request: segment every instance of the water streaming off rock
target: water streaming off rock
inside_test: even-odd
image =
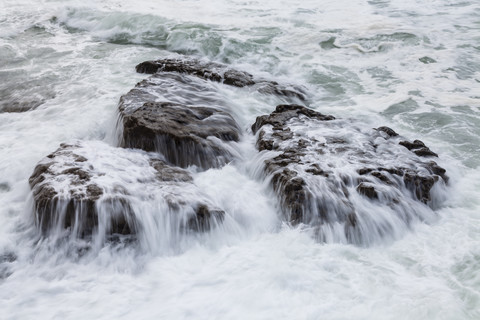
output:
[[[480,235],[478,167],[480,135],[478,40],[478,4],[473,1],[309,1],[178,1],[136,2],[52,1],[39,4],[25,0],[4,2],[0,18],[0,319],[58,318],[278,319],[403,319],[478,319],[480,301],[478,271]]]

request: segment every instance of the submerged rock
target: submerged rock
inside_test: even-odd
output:
[[[156,221],[164,221],[158,227],[168,232],[187,232],[191,230],[202,231],[207,230],[223,220],[224,212],[212,205],[210,200],[193,184],[193,180],[189,173],[181,168],[173,167],[145,152],[115,148],[100,142],[80,142],[72,144],[62,144],[60,148],[42,160],[36,167],[29,181],[33,194],[35,210],[35,218],[38,226],[45,233],[59,233],[68,228],[74,236],[83,237],[95,234],[106,236],[113,234],[136,234],[152,228]]]
[[[38,107],[44,103],[44,101],[40,101],[35,100],[31,101],[4,101],[0,102],[0,113],[20,113],[36,109]]]
[[[136,66],[136,71],[142,73],[153,74],[159,72],[173,72],[192,75],[208,80],[238,87],[255,87],[259,92],[267,94],[274,94],[289,97],[293,97],[302,100],[306,99],[304,91],[300,88],[289,85],[282,85],[274,81],[270,81],[263,79],[258,79],[246,72],[232,69],[225,65],[211,62],[206,62],[194,59],[189,60],[183,59],[161,59],[154,61],[146,61]]]
[[[423,62],[421,63],[428,64],[434,63],[438,62],[434,59],[427,56],[423,56],[425,57],[419,58],[419,61]]]
[[[9,277],[13,272],[11,269],[11,265],[17,260],[17,256],[12,252],[6,252],[4,253],[0,253],[0,280],[4,279]]]
[[[0,113],[21,113],[37,109],[37,108],[55,97],[55,93],[50,86],[43,86],[42,80],[36,79],[35,77],[17,78],[20,75],[12,70],[3,74],[4,79],[9,79],[9,81],[2,81],[0,84]]]
[[[148,151],[159,151],[169,163],[182,167],[187,167],[191,165],[196,165],[202,168],[218,167],[232,160],[233,156],[224,142],[238,141],[240,134],[239,128],[235,121],[228,113],[214,108],[204,107],[193,107],[179,104],[164,102],[148,102],[130,114],[123,114],[123,147],[138,148]]]
[[[369,244],[382,237],[392,237],[401,224],[408,227],[413,219],[427,220],[433,217],[433,212],[427,205],[433,204],[435,200],[432,191],[435,185],[443,186],[447,181],[445,170],[432,161],[426,162],[415,153],[409,151],[398,143],[403,140],[395,131],[387,127],[382,127],[375,129],[364,129],[361,123],[351,120],[335,118],[298,105],[280,105],[270,115],[260,116],[252,126],[252,130],[257,136],[257,149],[268,153],[262,156],[265,174],[271,179],[271,184],[279,199],[285,219],[293,224],[303,223],[315,227],[321,240],[343,241],[364,244]],[[416,142],[414,149],[421,143]]]

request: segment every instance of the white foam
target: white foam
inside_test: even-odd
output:
[[[193,0],[145,1],[59,1],[3,0],[0,12],[0,89],[17,92],[15,97],[50,97],[34,111],[23,113],[0,113],[0,183],[8,186],[0,188],[0,253],[13,252],[18,260],[0,264],[12,275],[0,281],[0,316],[9,319],[87,318],[238,319],[352,319],[479,319],[479,275],[480,239],[479,119],[478,15],[478,1],[433,0],[351,1],[197,1]],[[197,185],[233,213],[229,233],[210,233],[185,245],[183,253],[171,256],[138,253],[132,247],[106,246],[94,255],[80,257],[70,248],[80,246],[53,247],[35,236],[27,200],[29,192],[27,180],[37,162],[63,142],[73,139],[102,140],[113,127],[118,99],[146,76],[133,72],[137,63],[179,53],[190,53],[228,64],[256,75],[274,76],[280,82],[305,85],[314,96],[309,105],[323,113],[362,119],[367,129],[385,124],[412,138],[419,138],[440,155],[440,165],[446,168],[451,179],[451,191],[437,215],[441,218],[431,225],[418,224],[396,242],[366,249],[337,244],[319,244],[311,239],[307,229],[278,228],[277,212],[267,185],[261,183],[251,137],[245,137],[244,162],[194,175]],[[221,89],[221,84],[211,84],[219,88],[245,131],[258,115],[271,112],[280,100],[243,90]],[[406,40],[384,37],[397,32],[414,35]],[[394,111],[388,107],[410,99],[416,102],[412,107],[403,105]],[[336,48],[323,48],[319,43],[333,37]],[[419,59],[428,56],[437,62],[424,64]],[[25,91],[19,85],[32,81]],[[24,32],[37,24],[39,29]]]

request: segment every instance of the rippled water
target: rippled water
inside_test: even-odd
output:
[[[62,1],[0,0],[0,315],[2,319],[98,318],[233,319],[480,319],[480,64],[480,5],[475,1],[434,0],[336,1],[132,1]],[[195,184],[230,214],[229,233],[212,231],[188,242],[179,250],[140,251],[126,243],[111,243],[90,254],[81,251],[83,243],[54,244],[37,236],[31,211],[32,202],[28,180],[37,162],[67,140],[101,140],[111,144],[114,140],[118,98],[146,76],[133,71],[138,62],[180,54],[225,63],[258,76],[303,86],[313,95],[308,106],[326,114],[357,119],[369,126],[388,125],[409,138],[420,138],[440,155],[439,163],[446,168],[451,180],[448,197],[437,212],[439,218],[429,224],[418,223],[398,239],[364,249],[351,245],[316,242],[306,231],[280,224],[269,186],[255,173],[253,136],[246,135],[239,146],[244,162],[194,174]],[[211,84],[229,107],[245,133],[258,115],[270,113],[283,99]]]

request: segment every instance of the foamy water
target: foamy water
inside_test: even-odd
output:
[[[479,27],[480,5],[475,1],[438,0],[434,1],[397,0],[385,1],[117,1],[1,1],[0,8],[0,319],[134,319],[480,319],[480,98]],[[257,116],[269,113],[286,99],[213,83],[208,84],[217,103],[231,112],[244,135],[236,146],[237,160],[222,168],[203,171],[189,168],[200,194],[227,213],[225,225],[210,232],[182,238],[175,243],[160,232],[163,221],[152,222],[143,243],[110,242],[91,249],[87,241],[71,239],[60,242],[40,237],[35,227],[28,179],[37,163],[64,142],[89,141],[85,152],[92,154],[95,146],[115,147],[118,100],[147,75],[135,73],[134,66],[142,61],[184,55],[224,63],[261,77],[305,87],[311,95],[308,107],[343,119],[354,118],[367,129],[387,125],[410,139],[421,139],[440,156],[438,162],[451,178],[446,197],[427,224],[418,222],[391,238],[367,248],[335,242],[319,243],[308,229],[291,227],[281,222],[276,198],[263,176],[250,127]],[[119,149],[118,163],[129,157],[144,158],[144,153],[126,156]],[[24,112],[3,112],[9,109],[34,109]]]

